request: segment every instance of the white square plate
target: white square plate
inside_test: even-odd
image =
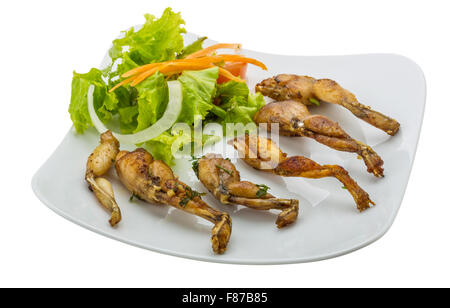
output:
[[[307,156],[322,164],[338,164],[344,167],[370,195],[376,206],[362,213],[357,212],[350,196],[335,179],[308,180],[297,178],[284,178],[256,171],[238,160],[237,165],[243,179],[266,184],[271,188],[271,194],[281,198],[295,198],[300,200],[300,218],[295,224],[280,230],[275,225],[276,213],[253,210],[239,206],[222,205],[209,194],[203,199],[212,206],[229,213],[233,220],[233,229],[228,249],[224,255],[215,255],[212,251],[210,241],[211,223],[167,206],[147,204],[136,200],[129,202],[130,193],[118,181],[114,171],[110,172],[117,200],[124,218],[117,227],[111,228],[108,223],[109,214],[100,206],[84,180],[86,159],[98,143],[98,133],[92,129],[81,135],[76,134],[72,127],[61,144],[35,175],[32,181],[32,187],[39,199],[51,209],[67,219],[93,231],[129,244],[159,252],[182,257],[214,262],[249,264],[274,264],[304,262],[325,259],[345,254],[370,244],[385,234],[392,224],[401,204],[411,170],[421,127],[425,103],[425,80],[421,69],[413,62],[402,56],[387,54],[378,54],[343,56],[285,56],[268,54],[245,50],[243,54],[262,60],[270,70],[265,72],[249,66],[248,79],[250,90],[261,80],[279,73],[291,73],[335,80],[355,94],[360,102],[397,120],[402,124],[399,133],[392,137],[356,118],[348,111],[338,106],[327,104],[311,109],[312,113],[321,113],[338,122],[353,137],[372,146],[385,162],[385,178],[379,179],[368,173],[362,161],[356,159],[354,154],[337,152],[306,138],[280,137],[280,146],[287,153]],[[198,181],[187,160],[179,160],[174,168],[181,180],[200,191],[207,191]]]

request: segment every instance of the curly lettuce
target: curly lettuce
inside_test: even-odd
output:
[[[72,89],[69,113],[77,132],[82,133],[92,125],[88,110],[87,95],[90,84],[95,86],[94,97],[94,108],[100,120],[110,127],[119,127],[122,134],[136,133],[153,125],[165,112],[168,102],[168,87],[166,77],[158,71],[136,86],[125,85],[118,88],[112,93],[107,91],[122,80],[121,75],[131,69],[145,64],[183,58],[201,49],[206,37],[201,37],[189,45],[184,46],[185,23],[180,14],[167,7],[159,19],[147,13],[144,25],[124,31],[122,37],[114,40],[109,52],[112,61],[110,65],[102,70],[94,68],[85,74],[73,73]],[[181,83],[183,95],[182,110],[177,121],[196,126],[199,119],[221,123],[241,123],[246,124],[253,121],[253,115],[265,104],[261,94],[251,94],[246,84],[232,81],[222,84],[217,84],[218,74],[218,66],[198,71],[185,71],[170,77],[175,78]],[[159,136],[140,145],[148,149],[156,159],[161,159],[172,165],[174,159],[172,151],[174,148],[192,151],[201,144],[214,143],[218,137],[203,134],[201,141],[194,140],[192,135],[167,131]]]
[[[193,124],[196,120],[200,118],[203,120],[209,112],[214,106],[212,100],[215,94],[218,75],[218,68],[216,67],[198,71],[184,71],[177,80],[182,84],[183,96],[183,104],[181,113],[178,121],[189,124]]]
[[[190,135],[165,132],[157,137],[153,139],[148,141],[141,146],[150,152],[155,159],[162,160],[168,164],[173,166],[174,162],[173,150],[178,151],[182,150],[183,148],[187,147],[187,153],[194,154],[195,150],[201,146],[214,144],[221,138],[213,135],[202,134],[200,142],[195,142],[194,137]]]
[[[192,43],[184,47],[181,52],[177,55],[177,59],[182,59],[193,53],[202,49],[203,47],[203,42],[208,38],[206,37],[200,37]]]
[[[215,102],[218,106],[219,104],[221,108],[228,109],[230,106],[230,101],[234,98],[240,97],[244,99],[248,97],[249,93],[249,89],[246,83],[232,81],[228,81],[228,82],[217,85],[217,89],[216,93]]]
[[[184,27],[185,22],[181,17],[181,13],[174,13],[171,8],[167,8],[158,20],[154,15],[145,14],[146,21],[142,27],[137,30],[133,27],[123,33],[123,37],[113,41],[113,45],[110,50],[109,53],[113,63],[120,59],[122,63],[118,64],[116,75],[120,75],[133,68],[142,65],[150,63],[159,62],[175,59],[177,55],[181,53],[184,47],[184,43],[182,34],[187,32]]]
[[[71,99],[69,107],[69,113],[75,128],[78,133],[83,133],[88,128],[92,126],[92,123],[88,112],[87,95],[88,89],[91,84],[95,85],[94,97],[94,106],[100,119],[104,122],[109,121],[112,117],[113,113],[117,112],[118,101],[115,94],[108,93],[106,84],[102,78],[102,72],[99,70],[94,68],[85,74],[73,73]]]
[[[266,104],[261,93],[252,94],[249,90],[247,84],[233,81],[230,81],[225,83],[217,85],[217,89],[216,93],[215,102],[220,108],[225,109],[226,115],[222,120],[222,124],[231,123],[241,123],[245,124],[253,122],[253,117],[260,108]]]
[[[138,93],[137,103],[138,109],[137,126],[134,132],[137,132],[146,128],[155,123],[163,114],[167,106],[168,100],[168,86],[164,77],[161,73],[157,72],[137,86]]]

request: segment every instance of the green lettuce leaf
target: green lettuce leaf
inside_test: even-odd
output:
[[[249,93],[247,98],[240,96],[235,96],[230,99],[228,103],[227,115],[223,121],[224,124],[229,123],[241,123],[245,124],[253,122],[253,118],[256,113],[265,103],[262,93],[254,93],[256,94]]]
[[[218,75],[218,68],[216,67],[198,71],[184,71],[178,79],[182,86],[183,94],[183,104],[181,113],[178,121],[189,124],[193,124],[198,117],[204,119],[210,110],[213,109],[212,99],[215,94]]]
[[[116,113],[119,102],[114,93],[108,93],[106,85],[102,78],[102,72],[99,70],[94,68],[85,74],[73,73],[71,99],[69,107],[69,113],[75,128],[78,133],[83,133],[88,128],[92,126],[92,123],[88,112],[87,95],[90,84],[96,85],[93,97],[94,101],[94,107],[100,119],[104,122],[110,120],[113,114]]]
[[[164,133],[157,137],[149,141],[142,145],[145,149],[149,151],[156,160],[162,160],[168,164],[173,166],[173,160],[174,158],[171,151],[172,145],[179,136],[173,135],[165,131]]]
[[[122,86],[118,88],[114,91],[114,93],[118,101],[118,108],[120,108],[132,106],[137,104],[138,92],[136,88],[135,87],[127,86]]]
[[[104,72],[104,76],[105,74],[108,78],[108,82],[111,86],[111,87],[122,80],[121,78],[117,78],[126,72],[130,70],[140,66],[140,65],[130,58],[130,53],[127,52],[120,56],[120,62],[117,66],[116,70],[112,71],[113,66],[114,68],[114,63],[119,63],[117,62],[113,62]],[[114,60],[115,61],[118,59]]]
[[[239,136],[252,131],[256,130],[256,125],[253,120],[253,116],[258,110],[257,106],[252,106],[248,104],[248,100],[242,97],[234,97],[229,101],[230,106],[227,111],[227,115],[222,122],[223,128],[223,133],[228,136],[232,136],[236,135]],[[235,124],[230,126],[229,124]]]
[[[184,147],[188,147],[187,153],[188,151],[192,155],[194,154],[195,150],[199,148],[200,146],[211,145],[220,140],[221,138],[217,136],[204,134],[202,136],[201,144],[196,144],[192,135],[180,133],[178,134],[172,134],[168,132],[164,132],[164,133],[157,137],[151,140],[146,142],[141,146],[148,150],[152,155],[155,158],[153,159],[162,160],[170,165],[174,165],[174,157],[172,152],[172,148],[175,142],[177,147],[174,151],[181,151]]]
[[[119,116],[119,121],[120,125],[121,133],[125,134],[129,134],[134,132],[136,130],[137,124],[137,119],[139,111],[137,105],[133,105],[135,106],[130,106],[121,108],[118,110]]]
[[[124,33],[123,37],[113,41],[113,45],[109,52],[111,58],[114,64],[117,59],[122,59],[122,63],[118,65],[117,74],[119,75],[136,66],[156,62],[161,62],[173,59],[182,51],[184,45],[183,38],[181,34],[186,32],[183,25],[186,24],[179,13],[174,13],[171,8],[167,8],[159,19],[152,15],[145,14],[146,22],[137,32],[134,27]]]
[[[222,139],[221,137],[214,135],[203,134],[202,137],[202,145],[205,146],[209,146],[214,144]]]
[[[247,102],[244,98],[240,97],[234,97],[229,101],[230,107],[227,111],[227,115],[224,120],[224,123],[241,123],[245,124],[253,122],[253,115],[257,112],[257,108],[253,106],[248,106]]]
[[[206,37],[201,37],[192,43],[184,47],[181,52],[177,55],[177,58],[180,59],[184,58],[193,53],[202,49],[203,42],[208,38]]]
[[[255,107],[256,107],[257,110],[255,112],[252,116],[253,117],[256,112],[257,111],[265,105],[265,101],[263,95],[259,92],[253,94],[251,93],[249,93],[248,98],[248,106]]]
[[[158,72],[145,80],[136,87],[138,91],[137,105],[138,107],[137,126],[134,132],[137,132],[146,128],[155,123],[163,114],[167,106],[168,100],[168,86],[163,75]]]
[[[247,83],[233,81],[229,81],[222,84],[218,84],[215,99],[215,104],[220,106],[222,108],[227,110],[230,106],[229,102],[232,98],[236,97],[240,97],[247,98],[249,94],[249,90],[246,84]]]

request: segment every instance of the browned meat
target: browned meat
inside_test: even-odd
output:
[[[340,105],[352,112],[355,116],[384,131],[390,135],[394,135],[398,132],[400,125],[397,121],[391,118],[371,109],[371,108],[360,103],[352,93],[344,89],[335,81],[328,79],[323,79],[317,80],[311,77],[305,76],[300,76],[292,74],[282,74],[266,79],[256,85],[255,90],[278,101],[289,100],[295,100],[307,105],[311,105],[317,101],[331,103]]]
[[[109,221],[112,227],[121,221],[121,211],[115,200],[114,194],[111,183],[101,176],[107,173],[113,164],[117,154],[119,153],[119,143],[109,130],[101,135],[100,141],[100,145],[97,146],[89,157],[87,162],[85,178],[89,185],[89,187],[94,193],[98,200],[105,208],[111,212],[111,217]]]
[[[291,177],[302,177],[316,179],[326,177],[334,177],[340,181],[353,197],[359,211],[363,211],[370,208],[370,204],[374,204],[370,199],[369,195],[352,179],[344,168],[336,165],[321,165],[308,158],[301,156],[297,156],[287,157],[276,144],[269,139],[255,135],[247,135],[233,139],[233,145],[239,153],[241,158],[248,164],[254,168],[282,176]]]
[[[308,137],[339,151],[352,152],[356,153],[362,157],[367,167],[367,171],[377,176],[383,176],[383,161],[373,149],[367,145],[355,140],[350,136],[340,127],[338,123],[322,115],[311,115],[305,105],[298,101],[292,100],[273,102],[262,107],[254,116],[254,120],[257,124],[264,123],[270,124],[275,123],[279,124],[280,134],[288,136],[297,136]],[[266,127],[270,130],[271,124]]]
[[[264,185],[259,185],[246,181],[241,181],[239,172],[232,162],[217,154],[207,154],[198,161],[198,167],[197,171],[198,177],[202,184],[223,204],[231,204],[229,203],[240,204],[258,210],[267,210],[274,209],[281,210],[276,222],[279,229],[296,221],[299,209],[298,200],[290,199],[280,199],[276,198],[267,192],[268,187]]]
[[[188,186],[177,179],[170,167],[160,160],[154,160],[150,153],[140,147],[132,152],[122,151],[117,155],[116,166],[117,173],[122,183],[137,197],[148,202],[153,203],[167,204],[176,208],[205,219],[214,224],[211,241],[214,252],[221,254],[225,252],[231,234],[232,226],[231,219],[228,214],[212,208],[202,200],[199,193],[193,190]]]

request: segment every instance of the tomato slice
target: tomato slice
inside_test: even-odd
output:
[[[246,77],[247,68],[248,64],[243,62],[226,62],[222,67],[227,70],[235,76],[239,76],[241,79],[245,79]],[[225,77],[221,76],[220,75],[217,81],[219,83],[224,83],[228,81],[229,81],[229,79]]]

